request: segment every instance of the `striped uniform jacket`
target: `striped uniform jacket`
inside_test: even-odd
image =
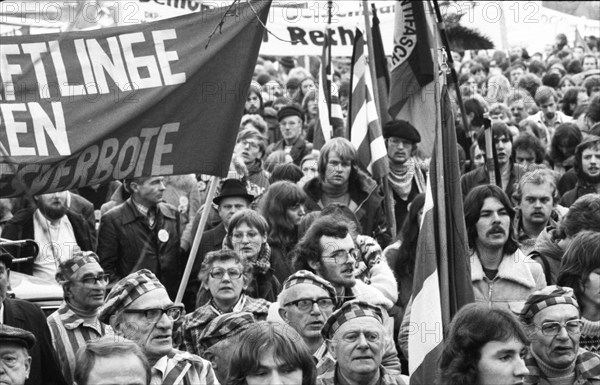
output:
[[[199,337],[202,332],[209,322],[221,314],[219,310],[212,306],[210,302],[195,310],[194,312],[185,316],[181,324],[179,331],[174,334],[182,335],[183,342],[175,340],[175,346],[179,345],[180,349],[199,355],[203,353],[200,348]],[[271,303],[261,298],[253,298],[243,294],[232,310],[234,312],[249,312],[253,314],[256,321],[261,321],[266,319],[270,304]]]
[[[210,362],[203,359],[199,356],[177,350],[172,350],[168,355],[161,358],[152,368],[152,372],[151,385],[220,385],[216,377]]]
[[[61,369],[65,379],[69,384],[73,383],[73,377],[76,361],[76,353],[81,346],[85,346],[86,342],[91,340],[95,340],[105,335],[107,331],[110,327],[105,325],[96,319],[93,323],[86,322],[72,311],[64,300],[60,307],[46,319],[52,336],[52,343],[57,354]]]
[[[600,385],[600,356],[599,356],[584,349],[580,348],[577,355],[576,360],[575,371],[576,375],[574,385]],[[542,373],[538,365],[536,360],[530,352],[525,359],[525,363],[530,373],[525,378],[524,384],[528,385],[535,385],[548,382],[542,377]]]
[[[408,377],[398,374],[393,375],[387,372],[383,366],[380,366],[380,378],[376,385],[408,385]],[[337,377],[337,364],[332,369],[322,374],[318,375],[316,385],[337,385],[341,383]]]

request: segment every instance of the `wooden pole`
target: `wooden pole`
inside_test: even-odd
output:
[[[199,225],[195,235],[191,250],[189,256],[177,294],[175,301],[175,303],[181,303],[189,280],[199,246],[208,218],[208,216],[211,210],[211,204],[221,177],[211,177],[209,190],[206,198]]]

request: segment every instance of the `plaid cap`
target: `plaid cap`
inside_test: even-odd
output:
[[[554,285],[546,287],[531,294],[527,299],[521,311],[520,317],[523,320],[531,321],[537,313],[546,308],[555,305],[566,304],[570,304],[580,309],[572,288],[566,287],[562,287]]]
[[[299,270],[287,278],[283,285],[282,291],[286,290],[296,285],[303,284],[311,284],[316,286],[324,290],[328,293],[329,297],[333,299],[334,303],[337,303],[337,297],[336,292],[333,286],[326,280],[307,270]]]
[[[89,251],[77,251],[70,260],[68,264],[63,264],[59,265],[59,270],[56,275],[58,283],[62,284],[69,280],[79,269],[87,264],[94,263],[99,264],[99,259],[98,255],[93,252]]]
[[[248,312],[233,312],[220,315],[212,320],[201,332],[198,338],[198,342],[202,351],[204,351],[219,342],[227,338],[234,336],[247,329],[251,324],[255,323],[255,319],[252,313]]]
[[[346,322],[352,319],[363,317],[373,317],[383,324],[383,315],[381,310],[378,306],[372,305],[366,302],[358,300],[353,300],[345,303],[328,318],[321,330],[321,333],[324,339],[328,340],[332,338],[336,331]]]
[[[18,344],[24,347],[29,350],[35,345],[36,341],[36,337],[29,331],[14,327],[4,324],[0,324],[0,342],[3,344],[7,342],[10,342]]]
[[[130,274],[116,283],[108,295],[104,304],[99,313],[99,320],[108,325],[111,316],[130,305],[134,301],[142,295],[153,290],[165,288],[152,272],[146,269],[143,269]]]

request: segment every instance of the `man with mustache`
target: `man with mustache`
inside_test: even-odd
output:
[[[519,248],[518,244],[514,238],[513,224],[515,212],[507,196],[499,187],[492,185],[485,185],[476,187],[470,191],[464,202],[465,220],[469,245],[471,252],[471,276],[476,301],[518,312],[529,294],[546,286],[546,281],[541,265],[527,258]]]
[[[539,169],[533,171],[527,172],[519,181],[514,197],[519,203],[517,207],[515,221],[515,227],[517,231],[517,239],[520,244],[521,251],[527,255],[533,250],[536,240],[541,232],[548,226],[556,227],[558,222],[567,210],[561,206],[557,206],[558,194],[556,184],[556,178],[553,172],[547,169]]]
[[[33,239],[38,245],[40,251],[36,258],[30,258],[25,261],[14,265],[13,270],[48,280],[53,281],[59,264],[63,261],[69,259],[76,250],[94,250],[94,239],[91,230],[83,216],[68,208],[69,191],[62,191],[34,196],[34,201],[37,207],[30,207],[19,210],[5,226],[2,231],[2,238],[14,240]],[[16,258],[20,258],[24,250],[18,248],[6,248]]]
[[[496,148],[498,163],[501,176],[502,190],[511,198],[515,187],[514,186],[525,173],[525,167],[515,163],[511,158],[513,145],[511,133],[507,125],[503,122],[494,122],[491,127],[492,132],[493,142]],[[489,180],[487,165],[485,164],[465,174],[461,178],[461,183],[463,199],[474,187],[496,182]],[[477,144],[480,150],[485,153],[486,146],[485,143],[485,135],[482,129],[477,136]],[[517,202],[513,202],[515,206]]]
[[[592,193],[600,193],[600,137],[592,135],[580,142],[575,151],[575,159],[574,168],[577,174],[578,179],[575,187],[564,194],[559,203],[565,207],[569,207],[581,196]]]
[[[535,114],[531,115],[527,118],[536,122],[546,130],[548,139],[551,140],[554,134],[555,128],[559,125],[566,122],[570,122],[572,119],[560,111],[558,103],[559,101],[558,95],[554,89],[548,86],[540,86],[536,91],[534,97],[536,103],[540,111]]]
[[[595,384],[600,383],[600,357],[584,349],[579,346],[582,322],[580,318],[580,308],[571,288],[552,285],[533,293],[528,297],[520,314],[520,318],[528,330],[531,345],[525,360],[529,373],[525,378],[525,384]]]
[[[104,303],[104,299],[108,277],[100,266],[97,255],[91,252],[78,252],[75,256],[59,265],[56,279],[63,289],[64,300],[59,309],[50,315],[47,320],[52,336],[52,341],[60,363],[63,374],[68,383],[72,383],[76,365],[76,355],[78,351],[86,342],[96,340],[105,335],[106,326],[98,320],[98,311]]]
[[[204,384],[209,385],[218,384],[210,362],[192,354],[173,349],[172,333],[173,323],[179,319],[183,312],[183,306],[174,304],[170,299],[165,288],[153,273],[148,270],[144,269],[135,272],[118,281],[108,295],[105,304],[99,314],[99,320],[111,326],[116,336],[128,339],[138,344],[152,367],[152,377],[151,384],[164,385]]]

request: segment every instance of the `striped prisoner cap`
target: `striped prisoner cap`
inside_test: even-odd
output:
[[[55,277],[57,282],[60,284],[64,284],[81,268],[87,264],[94,263],[99,264],[99,259],[98,255],[93,252],[89,251],[78,251],[74,253],[72,258],[62,263],[58,266],[58,270]]]
[[[358,300],[353,300],[345,303],[328,318],[325,324],[321,329],[321,333],[324,339],[328,340],[332,338],[336,331],[346,322],[352,319],[363,317],[373,317],[383,324],[383,315],[381,309],[377,306],[372,305],[366,302]]]
[[[531,321],[535,315],[542,310],[553,305],[570,304],[579,309],[579,306],[572,289],[568,287],[562,287],[554,285],[546,287],[531,294],[527,299],[521,311],[520,316],[522,320]]]
[[[247,329],[251,324],[255,323],[255,319],[252,313],[248,312],[233,312],[220,315],[212,320],[202,331],[198,336],[199,350],[204,351],[219,342],[227,338],[234,336]]]
[[[326,280],[307,270],[299,270],[287,278],[283,285],[282,291],[286,290],[296,285],[303,284],[311,284],[323,289],[329,294],[329,297],[333,299],[334,304],[337,304],[337,299],[336,292],[333,286]]]
[[[156,289],[163,289],[165,288],[152,272],[146,269],[142,269],[131,274],[117,282],[107,296],[105,304],[101,309],[99,313],[99,320],[104,323],[108,324],[111,316],[130,305],[134,301],[142,295]]]

